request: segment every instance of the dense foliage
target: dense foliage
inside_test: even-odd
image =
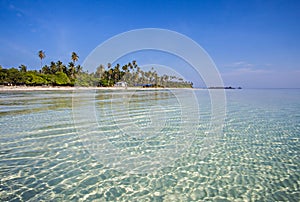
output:
[[[44,51],[39,51],[38,55],[41,60],[41,70],[27,70],[27,66],[23,65],[19,66],[19,68],[11,68],[7,69],[0,66],[0,85],[15,85],[38,86],[46,85],[47,86],[101,86],[106,87],[113,86],[118,82],[123,82],[130,86],[157,87],[192,87],[193,83],[184,81],[184,79],[166,75],[159,76],[153,67],[150,71],[144,71],[137,65],[136,61],[129,62],[121,67],[118,63],[114,67],[109,63],[106,68],[104,65],[99,65],[95,72],[89,73],[84,71],[80,65],[75,65],[75,63],[79,58],[77,54],[73,51],[71,58],[72,61],[67,66],[60,61],[49,63],[51,64],[42,66],[42,60],[46,57]]]
[[[113,69],[109,63],[107,66],[107,70],[102,64],[98,67],[95,73],[95,77],[100,79],[99,86],[112,86],[119,81],[126,82],[128,86],[132,86],[155,87],[182,87],[191,88],[193,84],[191,82],[187,82],[182,79],[175,76],[164,75],[160,76],[158,74],[153,67],[148,71],[143,71],[137,64],[135,60],[126,64],[121,67],[118,63]]]
[[[5,85],[15,85],[38,86],[44,85],[55,86],[74,86],[76,79],[76,74],[80,74],[81,68],[79,65],[75,67],[74,63],[70,62],[67,68],[62,62],[58,61],[59,62],[51,62],[50,66],[45,65],[42,69],[38,71],[36,70],[32,70],[28,71],[26,65],[20,65],[19,69],[13,68],[5,69],[0,66],[0,84]]]

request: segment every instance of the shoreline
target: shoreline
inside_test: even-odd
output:
[[[172,90],[177,89],[181,89],[194,90],[198,88],[152,88],[132,87],[126,87],[128,88],[122,87],[82,87],[58,86],[54,87],[50,86],[0,86],[0,92],[19,91],[65,91],[84,90],[155,90],[172,89]]]

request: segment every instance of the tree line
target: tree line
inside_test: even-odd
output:
[[[42,60],[46,57],[45,52],[41,50],[37,53],[41,61],[41,70],[28,70],[27,66],[23,64],[16,68],[9,68],[7,69],[0,66],[0,85],[13,85],[40,86],[44,85],[51,86],[74,86],[76,80],[76,76],[82,71],[82,67],[79,65],[75,65],[75,62],[78,61],[79,57],[74,51],[71,56],[72,61],[67,65],[64,64],[60,61],[52,62],[48,65],[42,65]]]
[[[0,64],[0,85],[12,85],[41,86],[72,86],[76,85],[81,86],[99,86],[108,87],[113,86],[118,82],[124,82],[127,86],[168,87],[186,87],[190,88],[193,84],[175,76],[165,75],[159,76],[153,67],[150,71],[144,71],[140,68],[135,60],[123,65],[117,64],[113,67],[109,62],[105,67],[102,63],[97,67],[96,71],[91,73],[84,71],[81,65],[75,65],[79,58],[79,56],[74,52],[71,53],[71,61],[66,65],[59,60],[56,62],[51,61],[49,65],[43,65],[43,61],[46,56],[44,51],[40,50],[38,56],[41,62],[41,66],[40,70],[28,70],[27,66],[21,65],[17,68],[3,68]]]

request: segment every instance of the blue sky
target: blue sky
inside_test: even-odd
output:
[[[228,0],[220,1],[178,1],[174,0],[164,1],[149,0],[138,1],[126,0],[120,1],[111,0],[103,1],[53,1],[49,0],[37,1],[24,0],[18,1],[0,0],[0,65],[6,68],[17,67],[22,64],[26,64],[30,70],[39,68],[40,63],[37,53],[41,49],[46,52],[45,64],[54,61],[60,60],[68,63],[72,50],[79,54],[80,64],[96,46],[117,34],[134,29],[147,28],[158,28],[169,29],[183,34],[191,38],[204,48],[214,61],[221,74],[225,85],[240,86],[247,88],[265,87],[270,88],[279,88],[300,87],[300,1],[279,0],[245,1],[232,1]],[[198,84],[197,78],[186,76]],[[146,61],[156,63],[157,61]],[[140,63],[146,62],[137,60]]]

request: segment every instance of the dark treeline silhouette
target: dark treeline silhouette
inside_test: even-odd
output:
[[[89,73],[83,70],[81,66],[75,64],[79,57],[75,52],[72,53],[70,62],[66,66],[62,61],[52,62],[48,65],[43,65],[43,60],[46,56],[44,51],[38,51],[38,56],[41,61],[41,70],[28,70],[27,66],[21,64],[18,69],[16,68],[9,68],[7,69],[0,66],[0,85],[10,85],[17,86],[15,85],[32,86],[72,86],[76,85],[81,86],[99,86],[108,87],[113,86],[118,82],[126,83],[126,86],[160,87],[172,87],[191,88],[193,84],[175,76],[166,75],[160,76],[158,74],[153,68],[148,71],[143,71],[137,64],[135,60],[124,65],[117,64],[113,67],[109,62],[106,67],[102,64],[97,68],[95,72]]]

